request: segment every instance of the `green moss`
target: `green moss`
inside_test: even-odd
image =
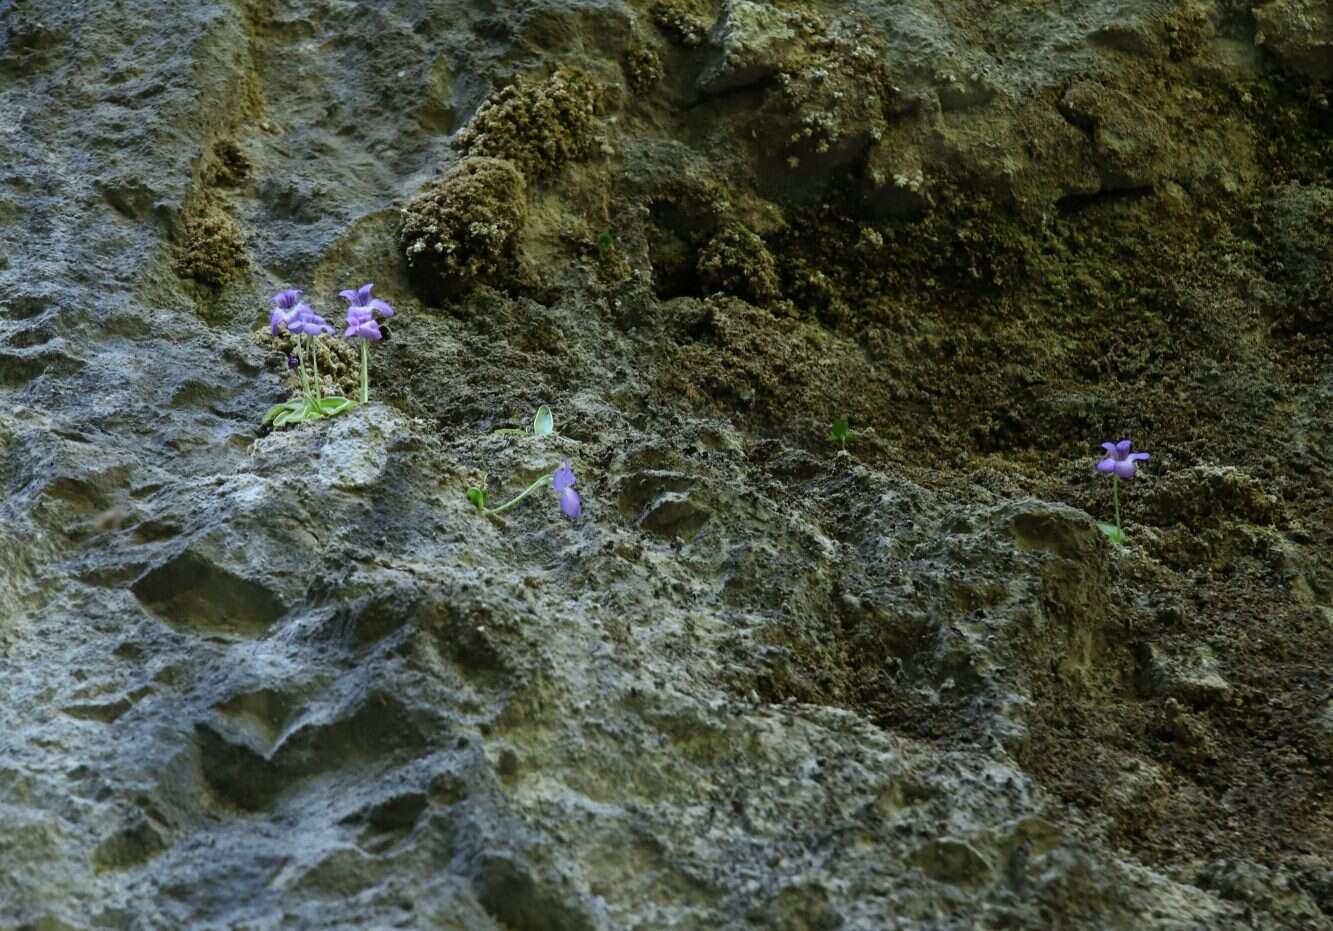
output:
[[[177,258],[177,272],[183,276],[211,285],[220,285],[249,263],[243,234],[239,227],[220,205],[211,200],[204,200],[198,212],[186,220],[183,247]]]
[[[698,3],[687,0],[659,0],[651,6],[650,14],[653,20],[662,31],[677,44],[687,47],[701,46],[707,37],[709,26],[709,19]]]
[[[638,46],[627,51],[624,57],[623,69],[631,88],[637,92],[642,93],[649,91],[660,81],[664,73],[661,60],[656,51],[649,46]]]
[[[486,157],[466,158],[415,198],[402,210],[401,245],[414,275],[425,278],[430,292],[439,286],[462,285],[478,279],[493,280],[509,275],[516,266],[516,239],[526,220],[527,212],[524,177],[511,161]]]
[[[210,186],[235,187],[250,177],[252,170],[251,162],[235,141],[228,139],[223,139],[214,144],[210,162],[205,171],[205,177]]]
[[[780,292],[780,283],[775,260],[762,239],[742,224],[732,224],[719,231],[700,252],[697,269],[700,280],[705,287],[735,295],[758,304],[766,303],[777,298]]]
[[[360,365],[359,350],[355,342],[333,337],[316,338],[317,361],[322,395],[355,398],[360,386]],[[294,396],[302,390],[299,373],[289,368],[286,359],[296,353],[296,337],[284,331],[274,337],[266,326],[253,333],[254,342],[271,352],[273,365],[279,372],[289,393]],[[308,348],[306,358],[309,361]]]
[[[460,149],[471,155],[506,159],[518,165],[528,177],[535,178],[555,171],[571,160],[584,158],[592,151],[595,141],[596,110],[601,94],[598,84],[582,70],[563,67],[550,77],[540,82],[519,81],[498,91],[485,101],[459,138]]]

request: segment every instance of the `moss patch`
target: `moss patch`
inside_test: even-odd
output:
[[[738,296],[757,304],[766,303],[778,297],[780,289],[776,263],[761,237],[742,225],[734,224],[724,228],[701,250],[698,265],[698,277],[706,287]]]
[[[686,47],[701,46],[707,37],[710,20],[700,4],[689,0],[660,0],[651,7],[650,14],[654,22],[673,42]]]
[[[562,68],[545,80],[537,82],[521,80],[500,90],[485,101],[459,137],[459,148],[471,155],[507,159],[519,166],[527,176],[535,178],[556,171],[568,161],[586,157],[592,150],[595,140],[595,114],[600,95],[599,85],[580,69]]]
[[[664,72],[662,62],[655,50],[647,46],[641,46],[630,49],[624,56],[623,69],[631,88],[637,92],[641,93],[651,90],[662,79]]]
[[[516,268],[516,237],[527,217],[524,177],[511,161],[477,156],[463,160],[404,207],[400,241],[414,277],[432,296],[442,287],[466,285],[478,279],[496,281],[508,276]]]
[[[180,275],[211,285],[221,285],[249,263],[243,232],[236,223],[217,202],[205,199],[198,213],[186,220],[184,244],[177,258],[177,270]]]
[[[224,139],[214,144],[210,162],[204,173],[207,183],[213,186],[236,187],[249,178],[252,172],[252,165],[248,157],[234,140]]]

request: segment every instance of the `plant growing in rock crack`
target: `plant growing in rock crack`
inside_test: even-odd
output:
[[[555,434],[554,421],[552,411],[548,405],[543,404],[536,410],[531,428],[504,428],[493,431],[493,435],[500,436],[532,436],[541,437]]]
[[[467,498],[485,515],[497,515],[513,507],[539,489],[549,483],[555,491],[561,512],[570,519],[577,520],[581,514],[581,498],[573,488],[576,478],[568,460],[564,460],[560,467],[549,473],[542,475],[517,495],[501,505],[491,508],[486,507],[486,477],[483,472],[480,486],[468,487]]]
[[[341,414],[357,406],[357,401],[341,396],[324,396],[319,371],[319,337],[334,335],[334,328],[301,299],[302,291],[292,288],[274,295],[270,319],[270,333],[276,337],[284,331],[292,337],[293,355],[288,358],[288,365],[298,371],[300,380],[300,396],[272,406],[263,419],[263,423],[281,427]],[[348,301],[347,327],[342,334],[346,339],[360,341],[360,404],[369,401],[369,343],[384,338],[375,316],[387,319],[395,314],[392,307],[382,300],[370,298],[372,284],[368,283],[358,289],[342,291],[341,295]]]
[[[846,449],[848,439],[857,437],[859,433],[849,427],[849,423],[848,419],[844,417],[834,421],[827,437],[827,441],[840,443],[842,448]]]
[[[1131,440],[1127,438],[1115,443],[1108,442],[1101,444],[1107,455],[1097,463],[1096,467],[1099,472],[1112,475],[1115,510],[1115,524],[1099,522],[1098,526],[1115,545],[1125,545],[1127,541],[1122,525],[1119,496],[1119,483],[1121,478],[1127,479],[1134,478],[1137,473],[1137,462],[1150,459],[1150,455],[1145,452],[1131,452],[1132,444]]]
[[[277,337],[283,328],[294,337],[293,350],[301,385],[301,396],[272,406],[263,419],[263,423],[281,427],[339,414],[350,408],[354,402],[344,397],[323,397],[320,392],[320,378],[318,368],[318,336],[333,334],[333,328],[306,303],[301,300],[302,290],[290,289],[273,296],[273,306],[270,316],[270,332]],[[306,361],[307,352],[309,356],[309,368]]]

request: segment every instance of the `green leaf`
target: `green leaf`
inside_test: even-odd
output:
[[[484,511],[486,504],[486,497],[485,493],[481,488],[475,487],[469,487],[466,493],[469,500],[480,510]]]
[[[835,420],[829,433],[827,439],[833,442],[838,442],[845,446],[847,440],[852,433],[849,427],[849,423],[847,418],[840,418]]]
[[[266,413],[261,423],[268,424],[274,420],[280,413],[288,408],[292,402],[285,402],[275,405]]]
[[[1127,544],[1127,539],[1122,529],[1115,524],[1103,522],[1099,522],[1097,526],[1110,540],[1113,544],[1123,546]]]
[[[318,410],[323,416],[332,417],[344,412],[356,406],[356,402],[346,398],[340,397],[329,397],[320,399],[317,403]]]
[[[546,436],[554,433],[554,420],[550,407],[544,404],[537,409],[533,423],[533,434],[536,436]]]

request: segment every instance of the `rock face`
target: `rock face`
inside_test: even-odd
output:
[[[0,835],[0,928],[912,929],[963,928],[1229,929],[1333,928],[1333,316],[1333,160],[1327,8],[1277,0],[1250,11],[1218,1],[978,5],[958,0],[880,2],[323,0],[0,2]],[[339,417],[269,434],[258,420],[289,391],[288,338],[265,335],[269,294],[296,286],[333,320],[340,290],[367,281],[399,311],[372,355],[372,402]],[[565,520],[548,488],[496,519],[480,516],[464,494],[483,474],[495,502],[567,461],[577,473],[583,518]],[[1129,434],[1154,458],[1119,488],[1129,546],[1107,543],[1113,491],[1091,468],[1099,442]],[[544,402],[555,408],[555,436],[498,435]],[[325,345],[330,384],[351,386],[353,355]],[[856,430],[844,451],[824,436],[842,415]]]

